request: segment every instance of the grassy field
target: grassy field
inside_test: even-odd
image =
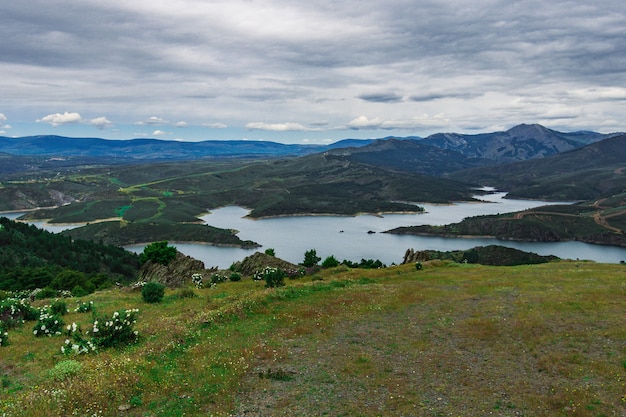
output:
[[[194,298],[183,298],[180,290],[169,290],[161,304],[144,304],[138,291],[119,289],[96,293],[80,301],[93,301],[98,312],[107,313],[122,309],[138,308],[139,342],[124,348],[104,350],[97,354],[66,357],[59,352],[65,337],[34,338],[32,321],[9,332],[10,345],[0,348],[0,415],[13,416],[324,416],[626,416],[626,266],[579,262],[561,262],[530,266],[496,267],[430,261],[419,272],[412,264],[376,270],[328,269],[312,277],[286,281],[286,287],[271,290],[250,279],[220,284],[215,288],[196,290]],[[88,327],[91,317],[88,313],[71,313],[64,316],[64,321]],[[60,373],[61,364],[75,359],[74,368]],[[74,300],[68,299],[68,307],[73,310]]]

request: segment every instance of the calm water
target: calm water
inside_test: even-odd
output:
[[[460,203],[452,205],[440,205],[420,204],[427,212],[420,214],[398,214],[381,216],[363,215],[352,217],[328,216],[296,216],[253,220],[245,217],[249,211],[240,207],[223,207],[201,217],[208,224],[216,227],[239,230],[238,236],[244,240],[252,240],[262,245],[261,248],[247,250],[236,248],[215,247],[201,244],[171,243],[184,253],[204,262],[206,267],[228,268],[231,264],[257,251],[273,247],[278,257],[294,263],[302,262],[306,251],[314,248],[322,259],[333,254],[340,261],[345,259],[357,262],[363,259],[378,259],[388,265],[401,262],[408,247],[417,250],[463,250],[478,246],[496,244],[545,255],[555,255],[564,259],[587,259],[599,262],[616,263],[626,259],[626,248],[592,245],[578,242],[536,243],[501,241],[493,239],[466,239],[396,235],[379,233],[396,227],[428,224],[439,225],[458,222],[467,217],[518,211],[547,204],[530,200],[506,200],[503,192],[481,197],[485,203]],[[56,232],[73,226],[51,226],[38,221],[37,226]],[[136,252],[142,252],[144,245],[134,245],[126,248]],[[11,218],[17,218],[22,213],[11,213]]]

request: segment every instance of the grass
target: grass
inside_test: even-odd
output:
[[[286,287],[265,290],[263,283],[247,279],[219,284],[217,288],[196,290],[197,297],[181,298],[178,290],[168,291],[162,304],[143,304],[139,291],[113,290],[100,292],[80,301],[92,301],[100,314],[128,308],[140,308],[137,326],[141,338],[137,344],[92,355],[66,358],[59,351],[64,338],[33,338],[30,323],[10,332],[10,345],[0,349],[0,415],[36,416],[94,415],[117,416],[121,405],[131,406],[126,416],[333,415],[367,416],[430,415],[617,416],[626,414],[626,328],[624,324],[625,266],[579,262],[566,262],[510,267],[490,267],[431,261],[419,272],[411,265],[375,270],[350,270],[338,268],[322,271],[317,277],[286,281]],[[61,379],[51,376],[68,358],[79,362]],[[64,315],[65,323],[90,323],[90,313]]]

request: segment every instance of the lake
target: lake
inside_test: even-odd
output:
[[[261,244],[262,248],[245,250],[239,248],[221,247],[199,244],[169,242],[182,252],[204,262],[207,268],[215,266],[223,270],[254,252],[274,248],[276,256],[296,264],[302,262],[306,251],[314,248],[321,259],[332,255],[340,261],[345,259],[355,262],[365,259],[378,259],[388,265],[402,262],[405,251],[409,248],[416,250],[463,250],[478,246],[497,244],[543,255],[554,255],[564,259],[581,259],[610,263],[618,263],[626,259],[626,248],[586,244],[579,242],[540,243],[507,241],[485,238],[448,238],[385,234],[381,232],[397,227],[429,224],[440,225],[458,222],[466,217],[519,211],[548,204],[557,204],[530,200],[520,200],[504,199],[505,193],[495,193],[479,197],[485,202],[477,203],[459,203],[451,205],[420,204],[426,212],[417,214],[361,215],[352,217],[338,216],[299,216],[271,218],[255,220],[245,217],[250,211],[240,207],[222,207],[200,218],[208,224],[216,227],[239,230],[238,236],[243,240],[251,240]],[[43,222],[33,222],[38,227],[55,232],[80,225],[50,225]],[[144,245],[133,245],[126,248],[138,253],[143,250]],[[11,218],[18,218],[22,213],[1,214]]]
[[[216,266],[223,269],[251,254],[271,248],[275,250],[276,256],[296,264],[302,262],[306,251],[314,248],[321,259],[332,255],[340,261],[345,259],[355,262],[365,259],[378,259],[388,265],[402,262],[405,251],[409,248],[416,250],[463,250],[478,246],[497,244],[543,255],[554,255],[564,259],[585,259],[609,263],[618,263],[626,258],[626,248],[594,245],[577,242],[541,243],[504,241],[486,238],[448,238],[385,234],[381,232],[397,227],[429,224],[438,225],[458,222],[466,217],[519,211],[548,204],[540,201],[504,199],[505,193],[495,193],[480,197],[484,203],[459,203],[451,205],[420,204],[427,212],[418,214],[362,215],[352,217],[336,216],[299,216],[271,218],[255,220],[245,217],[250,211],[240,207],[222,207],[200,218],[211,226],[239,230],[238,236],[244,240],[252,240],[262,245],[262,248],[246,250],[242,249],[183,243],[171,243],[182,252],[203,261],[206,267]],[[140,253],[143,249],[142,244],[127,248]]]

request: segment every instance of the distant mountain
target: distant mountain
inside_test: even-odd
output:
[[[473,135],[468,135],[453,133],[438,133],[423,139],[422,143],[453,151],[459,152],[469,158],[480,158],[492,160],[502,163],[546,157],[575,149],[619,134],[603,134],[585,131],[566,133],[556,131],[537,124],[521,124],[506,131]]]
[[[592,132],[580,132],[566,133],[555,131],[536,124],[530,125],[521,124],[507,131],[472,135],[452,133],[438,133],[423,139],[414,135],[402,138],[390,137],[379,139],[346,139],[327,145],[311,145],[283,144],[269,141],[215,140],[192,142],[152,139],[111,140],[97,138],[71,138],[59,136],[31,136],[18,138],[0,137],[0,158],[8,162],[0,168],[0,175],[18,175],[24,172],[62,172],[78,167],[113,165],[153,161],[183,161],[207,158],[271,158],[294,157],[326,152],[336,158],[398,170],[429,175],[442,175],[461,170],[547,157],[579,148],[617,135]]]
[[[180,160],[197,159],[206,157],[289,156],[303,155],[323,151],[327,146],[319,145],[291,145],[265,141],[225,140],[214,140],[198,142],[189,142],[166,140],[150,139],[111,140],[96,138],[72,138],[49,135],[14,138],[0,137],[0,152],[18,155],[82,156],[116,158],[128,158],[146,160]],[[357,146],[356,141],[352,146]]]
[[[621,134],[574,150],[547,157],[483,168],[478,168],[452,173],[447,177],[456,179],[481,183],[509,191],[509,196],[539,199],[564,200],[580,200],[593,199],[600,195],[622,193],[626,188],[626,134]]]
[[[479,158],[468,158],[460,152],[426,144],[422,141],[410,140],[403,140],[392,138],[377,140],[366,146],[355,148],[344,148],[328,151],[327,154],[339,159],[357,163],[363,163],[395,170],[438,176],[450,172],[487,165],[493,162]]]

